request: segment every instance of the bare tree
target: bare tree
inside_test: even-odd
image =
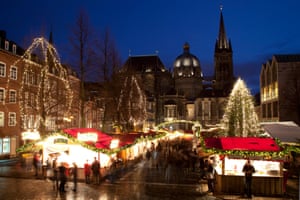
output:
[[[119,120],[117,107],[120,95],[121,85],[121,78],[118,72],[121,66],[121,60],[115,44],[113,38],[110,33],[110,32],[107,28],[102,35],[98,38],[97,43],[96,59],[97,61],[98,75],[97,80],[101,83],[102,87],[101,96],[104,97],[102,103],[104,114],[103,112],[102,127],[105,129],[113,123]]]
[[[85,93],[84,84],[87,78],[89,71],[93,70],[95,66],[93,62],[95,53],[93,47],[94,38],[92,29],[90,24],[88,15],[82,9],[77,18],[76,24],[74,26],[72,30],[72,34],[70,39],[71,45],[71,54],[73,59],[72,64],[76,70],[79,75],[80,81],[80,90],[79,94],[80,102],[80,126],[85,128],[86,124],[85,117],[84,108],[86,97]]]
[[[110,33],[109,29],[107,28],[104,32],[99,38],[96,43],[97,49],[97,55],[96,53],[97,60],[96,64],[98,67],[99,76],[98,79],[99,82],[106,82],[110,80],[111,80],[112,76],[113,73],[117,72],[121,65],[121,60],[114,41],[113,38]]]

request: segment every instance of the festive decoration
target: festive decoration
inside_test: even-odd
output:
[[[109,145],[103,144],[105,145],[102,145],[98,142],[87,142],[81,141],[76,138],[71,134],[73,133],[66,133],[62,131],[61,131],[50,133],[42,136],[41,139],[34,142],[28,143],[24,145],[17,149],[17,152],[22,153],[29,152],[38,151],[42,149],[42,146],[36,145],[40,142],[43,141],[49,137],[53,136],[57,136],[60,135],[67,138],[71,143],[79,144],[85,148],[86,148],[95,152],[99,152],[111,155],[118,152],[122,150],[130,147],[140,142],[147,141],[151,141],[165,136],[167,133],[163,131],[158,132],[154,134],[140,134],[138,138],[137,136],[134,141],[129,143],[123,143],[124,145],[117,148],[111,149],[110,150]]]
[[[254,105],[252,97],[243,80],[239,78],[235,84],[233,89],[230,95],[225,111],[222,121],[222,126],[225,130],[225,136],[237,136],[241,137],[256,136],[260,133],[259,122],[257,115],[255,112]]]
[[[215,130],[218,132],[212,132],[218,136],[221,129],[222,135],[221,137],[211,136],[206,138],[200,137],[200,143],[203,151],[207,153],[232,156],[240,158],[249,158],[249,157],[257,159],[274,160],[281,160],[292,151],[296,152],[300,152],[300,148],[293,146],[286,146],[282,145],[279,139],[264,137],[265,138],[259,137],[261,132],[258,118],[255,112],[252,97],[244,82],[240,79],[238,79],[229,97],[229,98],[222,121],[220,130]]]
[[[46,126],[56,130],[59,125],[63,123],[64,118],[69,116],[73,97],[69,82],[67,69],[61,65],[58,53],[54,47],[44,38],[36,38],[20,59],[16,61],[14,65],[18,63],[24,63],[24,68],[21,85],[19,92],[20,100],[20,111],[24,129],[34,129],[39,130],[40,134],[45,134]]]
[[[259,159],[272,160],[283,160],[284,157],[289,154],[291,149],[285,148],[278,143],[276,142],[279,140],[275,140],[275,144],[277,145],[279,149],[278,151],[260,150],[259,151],[251,149],[247,149],[244,147],[240,149],[237,148],[233,149],[223,149],[221,145],[217,145],[213,147],[211,143],[208,147],[204,139],[202,140],[201,141],[201,146],[203,151],[210,154],[217,154],[222,155],[235,156],[239,158],[250,158],[248,157]],[[211,138],[209,139],[214,139],[218,140],[218,138]]]
[[[138,82],[135,76],[131,75],[126,77],[124,83],[120,96],[118,105],[117,110],[120,111],[121,121],[129,122],[130,124],[131,125],[136,126],[140,125],[141,126],[146,118],[147,113],[146,108],[146,96],[140,87]]]

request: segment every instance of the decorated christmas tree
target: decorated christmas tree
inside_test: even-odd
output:
[[[254,103],[253,98],[250,93],[243,80],[239,78],[236,82],[230,95],[228,101],[222,121],[222,126],[225,130],[224,135],[234,137],[232,136],[241,137],[258,136],[260,132],[259,123],[257,115],[254,108]]]

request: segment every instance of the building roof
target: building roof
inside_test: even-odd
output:
[[[205,144],[206,148],[215,148],[221,150],[231,150],[252,151],[259,151],[257,152],[265,151],[269,151],[275,152],[280,151],[280,147],[277,145],[276,141],[272,138],[267,138],[247,137],[220,137],[218,138],[206,138],[205,140]]]
[[[68,129],[64,129],[63,132],[68,134],[69,135],[75,137],[73,138],[77,138],[78,136],[78,134],[85,134],[96,133],[97,135],[97,139],[96,144],[98,145],[102,144],[103,146],[108,147],[108,146],[113,138],[113,137],[105,133],[104,133],[97,129],[91,128],[72,128]]]
[[[159,55],[143,55],[139,56],[130,56],[125,63],[122,70],[127,71],[132,71],[140,73],[145,72],[157,72],[162,71],[162,72],[166,71],[165,67],[162,62],[158,56]]]
[[[270,135],[270,136],[274,138],[278,138],[281,142],[286,143],[300,143],[300,127],[296,124],[292,122],[275,122],[271,123],[262,123],[262,126],[266,133]]]
[[[286,55],[280,54],[282,55],[274,55],[274,60],[275,58],[277,62],[300,62],[300,54],[284,54]]]

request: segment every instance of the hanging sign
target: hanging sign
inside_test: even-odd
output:
[[[98,134],[96,133],[90,132],[82,133],[78,132],[77,137],[77,139],[81,141],[86,141],[84,142],[88,141],[92,141],[94,142],[98,141]]]

